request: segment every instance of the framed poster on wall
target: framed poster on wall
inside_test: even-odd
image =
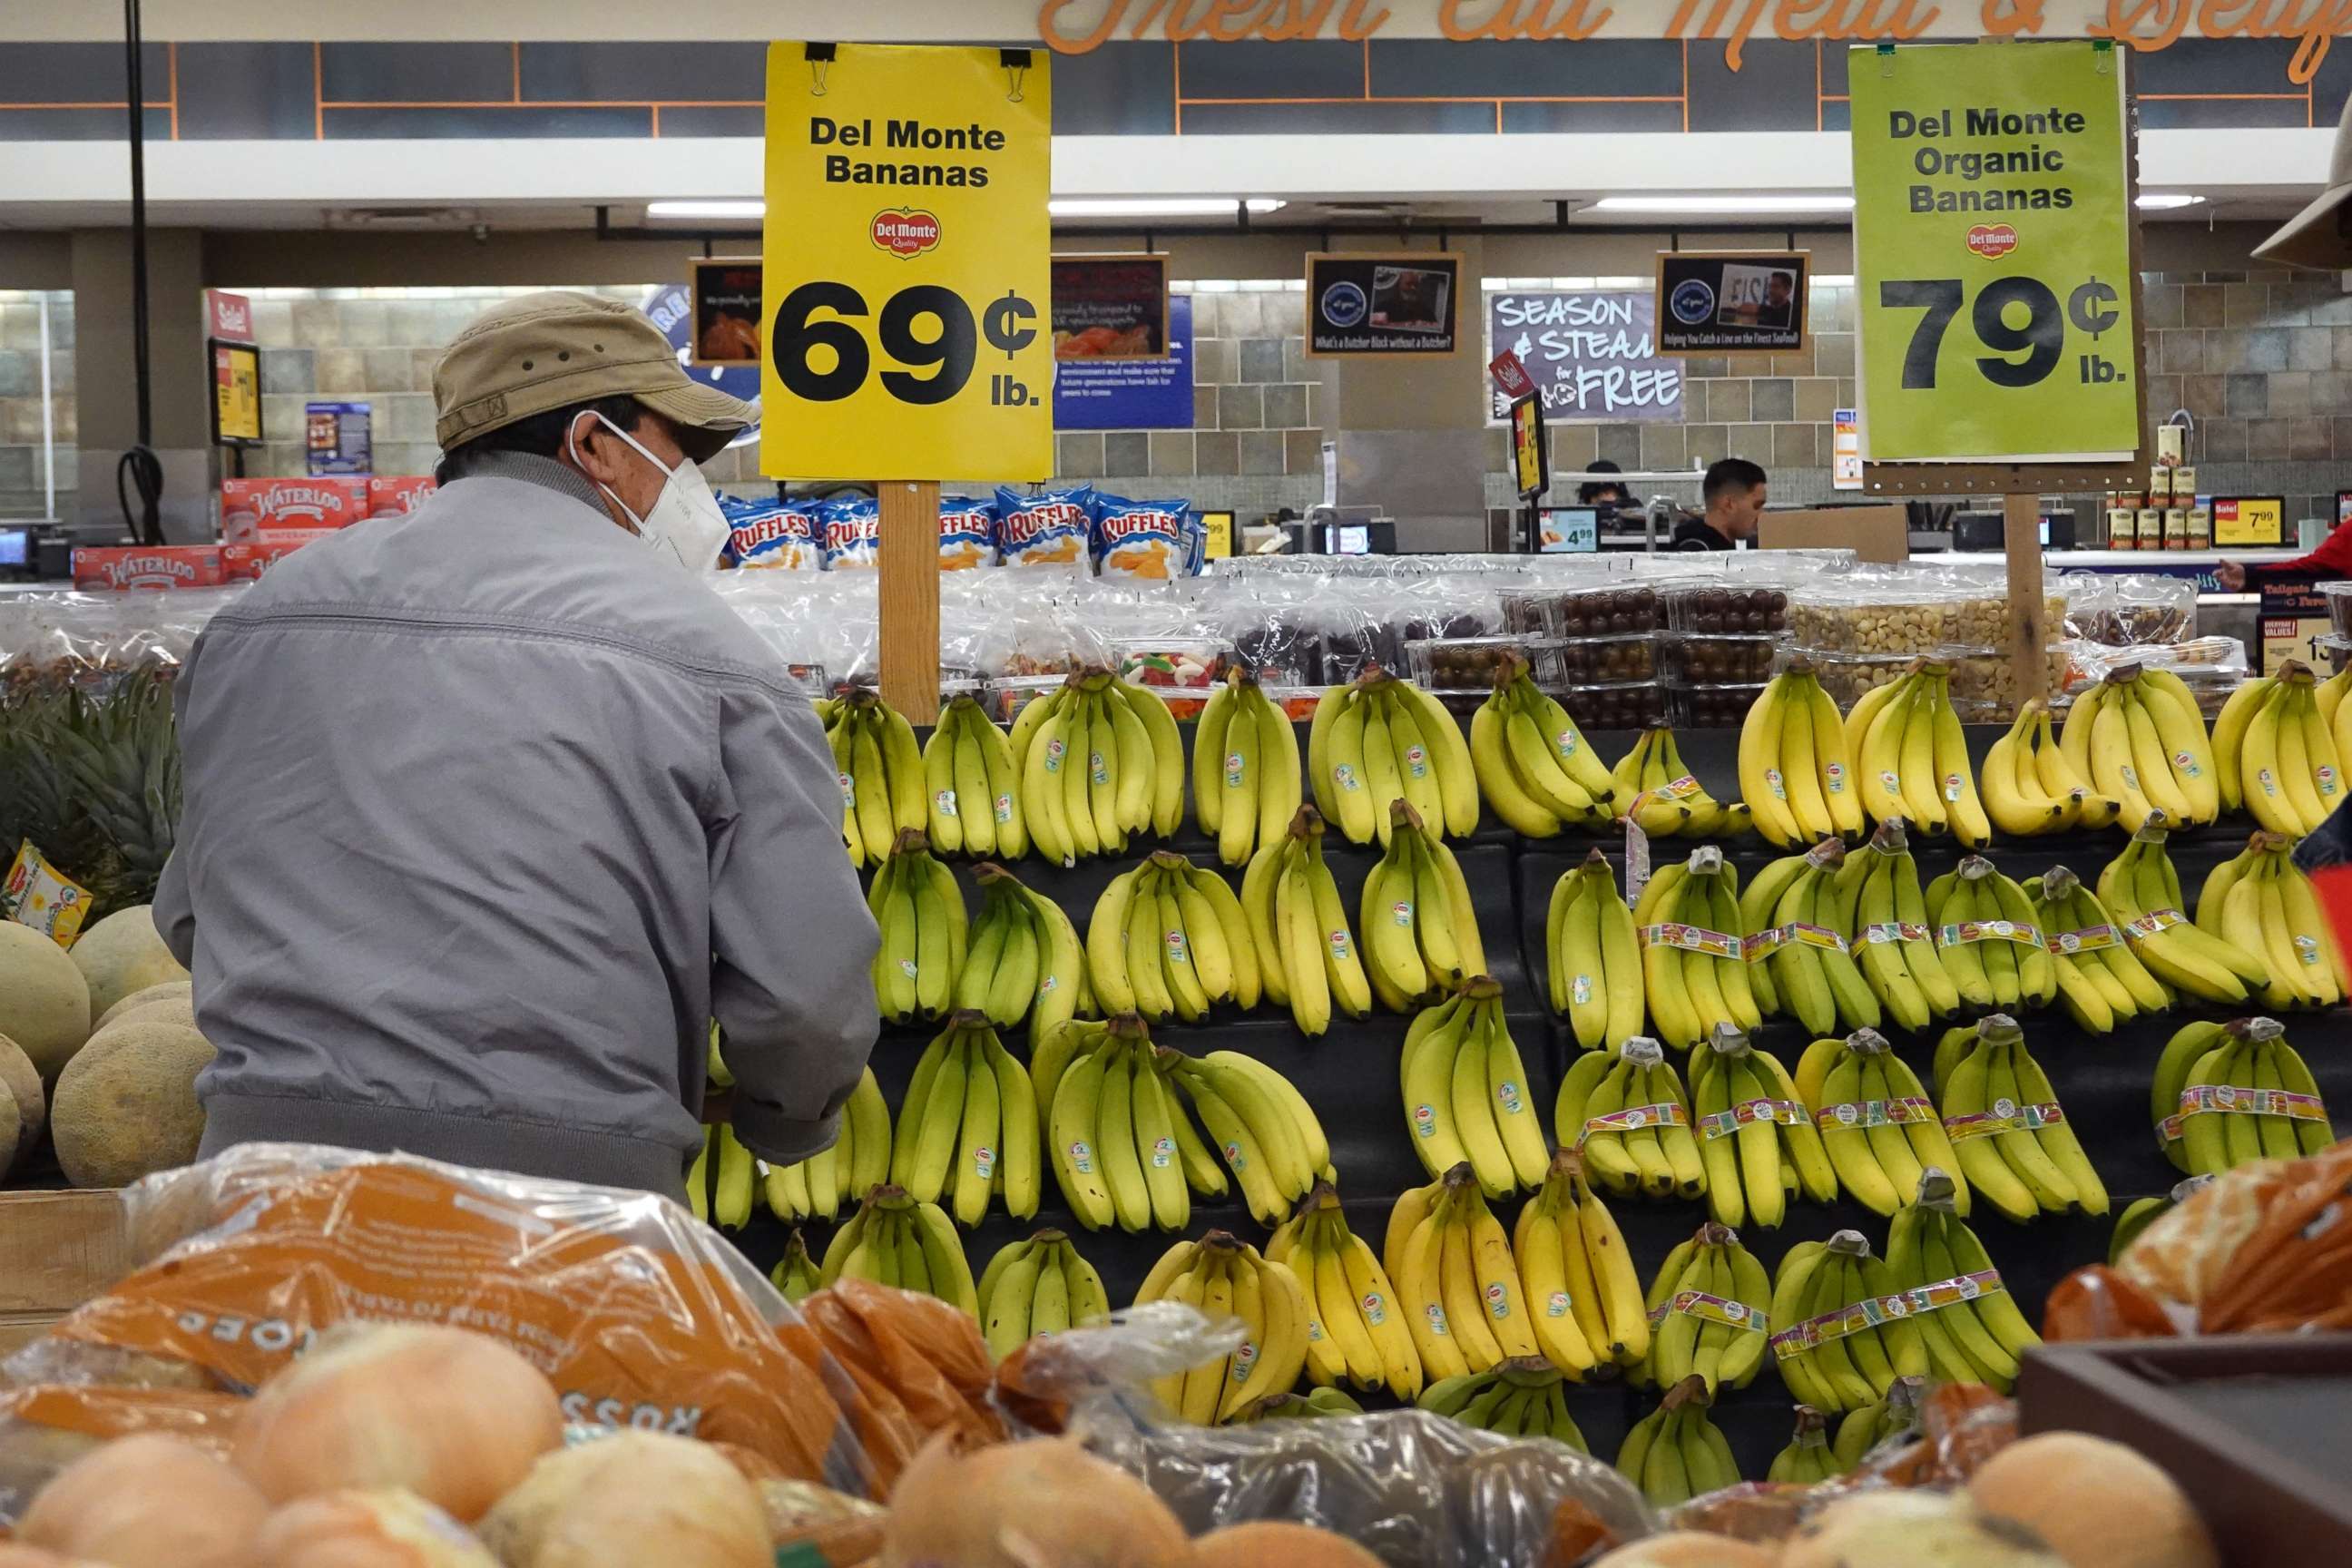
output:
[[[1167,257],[1163,254],[1055,255],[1051,260],[1051,315],[1055,361],[1065,363],[1110,359],[1126,362],[1164,360],[1171,353]]]
[[[1462,257],[1457,253],[1310,253],[1307,258],[1305,353],[1310,356],[1415,356],[1454,353]]]
[[[700,367],[755,367],[761,360],[763,273],[759,258],[698,258],[692,264],[690,289],[692,327],[690,365]]]
[[[1655,314],[1658,353],[1668,354],[1709,354],[1731,352],[1801,352],[1806,339],[1809,253],[1799,251],[1749,252],[1661,252],[1657,258]]]

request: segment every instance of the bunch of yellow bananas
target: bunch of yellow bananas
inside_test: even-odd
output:
[[[1808,662],[1799,658],[1773,679],[1750,707],[1740,731],[1737,754],[1740,789],[1760,835],[1783,848],[1836,837],[1859,837],[1864,826],[1859,788],[1841,716]]]
[[[1562,875],[1551,892],[1547,921],[1546,956],[1552,1011],[1568,1018],[1579,1046],[1587,1050],[1612,1049],[1643,1030],[1645,1013],[1642,952],[1632,913],[1620,896],[1612,867],[1601,852],[1594,848],[1580,866]]]
[[[976,698],[965,693],[954,696],[940,715],[922,750],[929,839],[940,852],[1017,858],[1026,853],[1029,838],[1022,813],[1013,753],[1006,735],[988,717]]]
[[[1028,1018],[1032,1047],[1046,1028],[1074,1016],[1087,980],[1085,952],[1069,917],[1052,900],[1032,891],[1003,868],[983,861],[971,873],[982,892],[982,907],[968,929],[966,956],[952,990],[956,1009],[981,1011],[997,1028],[1011,1029]]]
[[[728,1125],[706,1123],[703,1127],[703,1147],[689,1169],[687,1184],[691,1209],[698,1219],[729,1231],[743,1229],[751,1219],[759,1187],[756,1159]]]
[[[1865,847],[1849,856],[1840,873],[1841,895],[1858,870],[1861,879],[1851,907],[1849,932],[1862,977],[1881,1004],[1885,1017],[1903,1029],[1916,1030],[1958,1009],[1958,989],[1937,956],[1924,895],[1902,818],[1882,822]]]
[[[2063,1115],[2045,1072],[2024,1047],[2021,1030],[2009,1016],[1994,1013],[1972,1026],[1948,1030],[1936,1053],[1934,1073],[1951,1153],[1969,1190],[2011,1219],[2022,1223],[2040,1212],[2104,1215],[2108,1209],[2108,1194]],[[1935,1163],[1948,1171],[1956,1167],[1938,1159]]]
[[[2101,871],[2096,887],[2097,900],[2115,917],[2135,955],[2158,983],[2205,1002],[2225,1006],[2242,1004],[2272,983],[2269,964],[2260,952],[2190,922],[2177,872],[2166,849],[2167,832],[2158,825],[2136,831],[2127,847]]]
[[[976,1289],[978,1313],[991,1356],[1001,1361],[1032,1338],[1108,1320],[1111,1309],[1101,1276],[1077,1252],[1070,1238],[1059,1230],[1045,1229],[999,1250],[984,1268]]]
[[[1003,1045],[982,1014],[959,1012],[919,1057],[900,1110],[891,1152],[890,1179],[920,1203],[934,1204],[948,1194],[960,1224],[977,1227],[994,1195],[1001,1194],[1005,1210],[1016,1219],[1035,1215],[1042,1184],[1037,1104],[1028,1070]]]
[[[1927,1167],[1958,1170],[1949,1138],[1924,1084],[1876,1031],[1859,1030],[1843,1039],[1824,1038],[1813,1042],[1801,1058],[1794,1076],[1798,1092],[1818,1129],[1824,1152],[1845,1191],[1873,1212],[1885,1216],[1916,1199],[1920,1173]],[[1959,1212],[1968,1212],[1968,1191],[1958,1188]]]
[[[870,1188],[889,1180],[892,1148],[892,1128],[889,1112],[870,1067],[864,1071],[841,1113],[835,1145],[802,1162],[775,1167],[760,1162],[763,1192],[771,1213],[788,1223],[812,1217],[834,1220],[845,1206],[854,1206]]]
[[[1266,1065],[1239,1052],[1220,1049],[1194,1058],[1161,1047],[1157,1060],[1167,1079],[1181,1089],[1208,1134],[1208,1145],[1222,1153],[1255,1218],[1271,1227],[1286,1217],[1293,1205],[1311,1193],[1317,1181],[1335,1181],[1328,1140],[1314,1110],[1291,1081]]]
[[[1991,823],[2005,835],[2029,837],[2109,826],[2121,815],[2125,804],[2115,796],[2094,793],[2065,752],[2045,702],[2037,697],[2022,704],[2010,730],[1988,752],[1981,771],[1981,795]]]
[[[1475,778],[1487,804],[1521,837],[1539,838],[1555,837],[1570,823],[1605,824],[1613,817],[1614,782],[1564,708],[1534,687],[1526,661],[1514,653],[1496,669],[1494,692],[1472,717],[1470,752]]]
[[[1837,1190],[1835,1173],[1795,1080],[1770,1053],[1755,1048],[1747,1036],[1725,1025],[1693,1053],[1691,1090],[1711,1215],[1721,1225],[1735,1227],[1750,1222],[1765,1229],[1777,1228],[1784,1215],[1787,1197],[1799,1192],[1818,1204],[1834,1201]]]
[[[950,1012],[966,955],[968,920],[961,895],[950,868],[933,855],[920,829],[904,832],[873,877],[867,890],[867,904],[879,930],[880,942],[871,966],[872,982],[882,1020],[893,1024],[935,1021]]]
[[[923,758],[908,721],[872,691],[857,690],[837,698],[819,699],[815,705],[830,745],[844,801],[844,837],[853,866],[880,865],[892,853],[902,833],[926,831],[929,819]]]
[[[1488,1206],[1475,1173],[1466,1163],[1445,1173],[1433,1187],[1399,1199],[1413,1203],[1421,1215],[1400,1246],[1392,1279],[1424,1371],[1431,1382],[1495,1368],[1507,1359],[1543,1355],[1508,1237]],[[1392,1215],[1389,1234],[1394,1238],[1398,1226]]]
[[[1629,1378],[1638,1385],[1674,1388],[1695,1375],[1704,1385],[1706,1403],[1713,1404],[1722,1387],[1743,1388],[1753,1381],[1767,1359],[1771,1282],[1761,1264],[1745,1248],[1733,1228],[1711,1221],[1676,1246],[1663,1262],[1644,1300],[1654,1322],[1650,1357]]]
[[[1336,885],[1322,855],[1325,819],[1311,805],[1299,807],[1285,836],[1262,843],[1245,871],[1239,899],[1258,960],[1263,994],[1276,1005],[1288,1006],[1301,1032],[1314,1037],[1327,1032],[1334,1007],[1350,1018],[1369,1016],[1373,995]]]
[[[1179,1241],[1160,1258],[1136,1296],[1136,1304],[1166,1300],[1199,1308],[1213,1321],[1238,1318],[1246,1336],[1234,1352],[1155,1382],[1154,1392],[1170,1411],[1198,1426],[1233,1421],[1262,1399],[1292,1390],[1305,1367],[1309,1345],[1310,1313],[1305,1292],[1291,1270],[1220,1229],[1197,1241]]]
[[[1362,890],[1360,927],[1369,962],[1367,973],[1374,997],[1390,1012],[1409,1013],[1440,997],[1467,977],[1486,973],[1485,952],[1467,883],[1452,849],[1425,826],[1406,800],[1393,802],[1391,832],[1382,858],[1367,875]]]
[[[1864,810],[1875,822],[1901,816],[1932,837],[1949,833],[1969,848],[1982,848],[1990,842],[1990,825],[1977,794],[1961,725],[1949,700],[1949,666],[1922,658],[1903,678],[1870,690],[1855,702],[1844,721],[1848,748],[1862,771],[1861,794]]]
[[[1029,840],[1046,859],[1068,866],[1080,858],[1124,852],[1129,835],[1171,836],[1181,824],[1184,766],[1181,737],[1165,702],[1153,691],[1097,669],[1070,675],[1063,687],[1024,706],[1012,726],[1009,742],[1019,782],[1019,806]]]
[[[1303,800],[1297,739],[1289,715],[1269,700],[1255,678],[1236,665],[1229,669],[1227,681],[1209,698],[1196,726],[1192,767],[1195,811],[1202,833],[1216,841],[1220,858],[1228,866],[1244,866],[1257,847],[1280,841]]]
[[[1307,1296],[1311,1321],[1307,1370],[1311,1382],[1326,1386],[1346,1382],[1369,1392],[1385,1386],[1399,1399],[1412,1399],[1423,1391],[1423,1371],[1394,1285],[1370,1247],[1349,1229],[1334,1187],[1320,1182],[1298,1212],[1276,1231],[1265,1252],[1269,1259],[1290,1268]]]
[[[1419,1015],[1408,1030],[1399,1066],[1403,1104],[1414,1147],[1426,1171],[1433,1177],[1466,1162],[1488,1195],[1499,1198],[1542,1184],[1549,1162],[1524,1062],[1502,1015],[1502,987],[1489,977],[1478,976],[1467,981],[1454,997]]]
[[[1707,838],[1738,836],[1755,826],[1749,804],[1716,802],[1684,764],[1671,727],[1649,727],[1612,771],[1614,808],[1651,837]]]
[[[1941,1381],[1986,1383],[2005,1393],[2013,1388],[2021,1354],[2041,1339],[2003,1286],[1979,1239],[1960,1216],[1954,1178],[1945,1169],[1931,1167],[1922,1176],[1915,1202],[1895,1215],[1889,1230],[1886,1267],[1912,1321],[1918,1325],[1932,1374]]]
[[[1153,1048],[1141,1019],[1128,1014],[1109,1021],[1068,1020],[1040,1036],[1030,1059],[1033,1085],[1047,1133],[1058,1139],[1053,1120],[1062,1079],[1076,1062],[1107,1047],[1115,1037],[1150,1061],[1170,1100],[1175,1151],[1189,1193],[1219,1198],[1230,1191],[1223,1168],[1174,1100],[1167,1075],[1175,1055]],[[1065,1109],[1062,1133],[1085,1132],[1085,1162],[1100,1166],[1095,1146],[1101,1095],[1108,1089],[1107,1081],[1098,1086],[1090,1079],[1082,1080],[1080,1097]],[[1098,1173],[1075,1170],[1077,1155],[1071,1140],[1064,1140],[1048,1152],[1066,1203],[1078,1179]],[[1108,1211],[1090,1202],[1083,1213],[1100,1216],[1093,1228],[1108,1227],[1117,1216],[1116,1203]],[[1148,1164],[1157,1152],[1158,1135],[1149,1140],[1153,1154],[1148,1156],[1139,1142],[1138,1160]],[[1133,1087],[1128,1096],[1131,1121],[1138,1103]],[[1100,1067],[1106,1080],[1110,1064],[1107,1058]]]
[[[1659,1509],[1672,1508],[1712,1490],[1738,1484],[1741,1478],[1728,1443],[1706,1413],[1708,1395],[1702,1382],[1694,1376],[1668,1390],[1659,1408],[1633,1425],[1619,1451],[1615,1468],[1640,1487],[1645,1500]]]
[[[2308,878],[2292,860],[2293,841],[2277,833],[2256,832],[2240,855],[2214,868],[2198,897],[2194,921],[2199,928],[2266,959],[2270,978],[2259,996],[2263,1005],[2278,1011],[2298,1006],[2327,1007],[2343,999],[2347,991],[2342,951],[2322,912]]]
[[[837,1230],[824,1251],[819,1273],[820,1286],[830,1287],[845,1277],[862,1279],[890,1287],[933,1295],[977,1318],[978,1300],[975,1284],[959,1237],[945,1212],[936,1203],[915,1200],[900,1187],[880,1184],[866,1194],[856,1214]]]
[[[2285,1040],[2284,1026],[2270,1017],[2253,1017],[2224,1023],[2194,1023],[2177,1032],[2159,1058],[2151,1092],[2151,1115],[2168,1156],[2177,1167],[2195,1175],[2211,1175],[2259,1159],[2289,1159],[2317,1152],[2333,1142],[2331,1124],[2315,1082],[2302,1056]]]
[[[796,1305],[821,1287],[820,1270],[816,1261],[810,1254],[801,1230],[794,1228],[790,1235],[785,1253],[771,1271],[770,1281],[787,1301]]]
[[[1652,1335],[1637,1275],[1615,1220],[1585,1181],[1581,1158],[1570,1150],[1557,1152],[1543,1186],[1522,1208],[1513,1229],[1512,1247],[1542,1350],[1552,1364],[1574,1378],[1598,1364],[1635,1366],[1647,1355]],[[1405,1215],[1405,1201],[1400,1200],[1398,1215]]]
[[[1231,1002],[1245,1009],[1256,1005],[1262,990],[1258,953],[1238,898],[1222,878],[1175,852],[1161,850],[1111,879],[1092,911],[1085,946],[1092,994],[1109,1014],[1135,1013],[1152,1022],[1174,1016],[1190,1024],[1202,1021],[1213,1005]]]
[[[1895,1294],[1890,1265],[1874,1257],[1864,1235],[1842,1229],[1826,1243],[1801,1242],[1785,1255],[1775,1276],[1769,1309],[1771,1344],[1783,1383],[1799,1401],[1828,1414],[1862,1409],[1885,1397],[1898,1377],[1925,1377],[1930,1365],[1920,1329],[1912,1320],[1864,1311],[1862,1303]]]
[[[1583,1435],[1573,1420],[1565,1398],[1565,1379],[1559,1369],[1540,1358],[1513,1358],[1484,1373],[1465,1373],[1433,1383],[1417,1400],[1418,1408],[1504,1437],[1547,1437],[1581,1452],[1589,1452]]]
[[[1918,1404],[1927,1392],[1927,1381],[1922,1377],[1897,1377],[1881,1399],[1843,1415],[1832,1447],[1840,1474],[1857,1469],[1871,1452],[1888,1443],[1907,1440],[1919,1430]]]
[[[1846,1473],[1852,1468],[1842,1460],[1828,1439],[1825,1416],[1811,1406],[1801,1404],[1795,1406],[1795,1425],[1791,1441],[1774,1456],[1766,1479],[1774,1483],[1810,1486]]]
[[[2168,990],[2151,975],[2126,942],[2116,920],[2071,869],[2061,866],[2021,885],[2033,908],[2033,919],[2052,956],[2057,997],[2080,1027],[2093,1034],[2109,1034],[2116,1023],[2165,1010],[2173,1001]]]
[[[1768,865],[1738,896],[1739,925],[1746,932],[1748,983],[1760,1010],[1773,1010],[1796,1020],[1810,1034],[1830,1033],[1843,1019],[1847,1028],[1875,1027],[1881,1020],[1881,1002],[1858,966],[1851,939],[1867,858],[1847,854],[1841,840],[1829,837],[1804,854],[1783,858]]]
[[[1433,834],[1466,838],[1479,825],[1479,789],[1469,746],[1451,713],[1412,682],[1374,668],[1349,684],[1326,689],[1315,711],[1309,731],[1307,773],[1315,806],[1353,844],[1384,843],[1392,825],[1391,803],[1400,797],[1408,801]]]
[[[1050,1100],[1045,1100],[1054,1169],[1065,1199],[1081,1224],[1098,1230],[1115,1224],[1133,1233],[1152,1227],[1178,1231],[1190,1222],[1193,1172],[1205,1165],[1213,1175],[1213,1163],[1192,1131],[1167,1079],[1168,1066],[1132,1016],[1123,1016],[1108,1026],[1073,1025],[1058,1037],[1069,1051],[1040,1049],[1036,1056],[1041,1096],[1049,1089],[1043,1075],[1051,1067]]]
[[[1633,917],[1642,941],[1645,999],[1657,1037],[1678,1050],[1693,1047],[1721,1022],[1748,1032],[1762,1023],[1746,959],[1748,933],[1740,928],[1738,877],[1717,847],[1707,846],[1694,851],[1685,862],[1670,862],[1657,869],[1636,900]]]
[[[1564,1073],[1557,1099],[1555,1130],[1560,1146],[1579,1151],[1588,1172],[1606,1189],[1615,1194],[1697,1197],[1706,1190],[1706,1170],[1693,1136],[1690,1107],[1680,1079],[1655,1040],[1635,1036],[1617,1050],[1587,1052]]]
[[[2200,825],[2213,822],[2225,804],[2220,760],[2196,699],[2176,674],[2151,667],[2126,665],[2116,669],[2074,700],[2062,732],[2062,751],[2077,775],[2090,779],[2099,793],[2122,802],[2120,822],[2127,828],[2138,828],[2158,809],[2169,823]],[[2326,731],[2313,710],[2310,731],[2324,741]]]
[[[2035,921],[2033,904],[2021,884],[1999,871],[1990,859],[1971,854],[1928,885],[1924,900],[1940,964],[1961,1001],[1978,1008],[2044,1006],[2057,995],[2054,961]]]

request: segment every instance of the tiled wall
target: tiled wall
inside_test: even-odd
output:
[[[42,303],[47,302],[51,396],[49,402],[60,514],[69,514],[78,477],[73,299],[69,292],[39,293],[0,289],[0,518],[40,516],[44,508],[41,358]]]

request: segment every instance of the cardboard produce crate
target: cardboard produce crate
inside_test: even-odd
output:
[[[0,1356],[45,1332],[53,1322],[130,1272],[131,1248],[121,1194],[110,1190],[0,1192]]]

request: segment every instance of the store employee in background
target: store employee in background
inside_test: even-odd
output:
[[[2287,562],[2248,566],[2226,560],[2219,563],[2214,574],[2222,591],[2232,593],[2257,591],[2263,582],[2292,579],[2297,582],[2334,581],[2352,576],[2352,526],[2338,524],[2313,552]]]
[[[1742,458],[1725,458],[1709,466],[1703,479],[1704,514],[1681,520],[1672,534],[1671,548],[1684,551],[1732,549],[1740,542],[1753,541],[1767,499],[1767,474],[1761,467]]]
[[[709,588],[727,526],[698,468],[753,419],[749,406],[687,377],[663,334],[634,309],[577,294],[544,293],[500,302],[459,334],[434,373],[443,487],[415,513],[353,527],[284,559],[199,637],[175,690],[186,804],[155,904],[156,924],[194,977],[198,1021],[219,1055],[199,1078],[206,1155],[239,1142],[278,1139],[390,1152],[681,1196],[698,1128],[710,1019],[726,1030],[736,1133],[759,1156],[792,1163],[826,1147],[877,1033],[868,972],[878,937],[840,842],[840,788],[817,718],[764,644]]]

